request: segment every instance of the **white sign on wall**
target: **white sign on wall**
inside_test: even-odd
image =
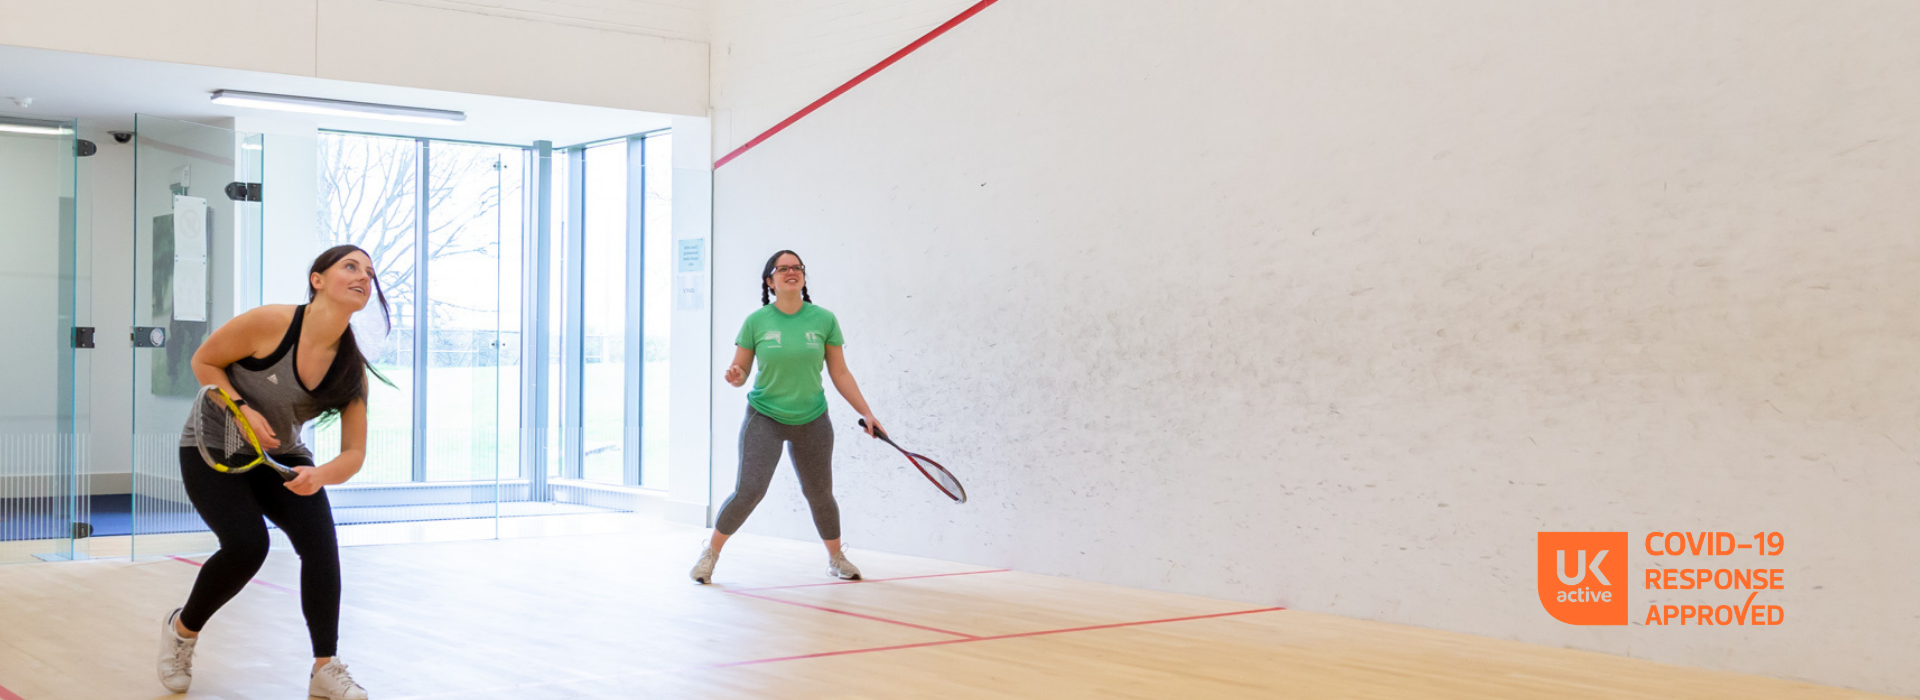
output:
[[[680,310],[699,310],[704,308],[705,264],[705,238],[681,239],[677,241],[676,308]]]
[[[173,199],[172,231],[174,256],[172,280],[173,304],[173,316],[174,320],[203,322],[208,320],[207,204],[205,198],[175,195]]]

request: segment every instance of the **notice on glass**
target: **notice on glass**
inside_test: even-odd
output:
[[[173,199],[172,238],[174,255],[172,280],[173,316],[174,320],[203,322],[208,320],[208,315],[207,204],[204,198],[175,195]]]

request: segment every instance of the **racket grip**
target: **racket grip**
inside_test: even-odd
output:
[[[871,434],[877,439],[886,439],[886,436],[883,430],[876,428]],[[859,426],[864,429],[867,428],[867,424],[864,418],[860,418],[858,422]]]

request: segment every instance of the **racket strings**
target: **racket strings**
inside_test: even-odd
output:
[[[909,459],[926,475],[950,496],[958,500],[965,501],[965,491],[956,478],[942,466],[923,456],[916,454],[910,454]]]
[[[219,467],[238,468],[253,462],[253,449],[234,420],[231,410],[217,393],[211,390],[206,392],[196,406],[199,418],[197,426],[203,443],[213,454],[209,456]]]

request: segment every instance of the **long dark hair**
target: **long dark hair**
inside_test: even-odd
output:
[[[763,269],[761,288],[761,294],[763,306],[770,304],[771,285],[770,280],[778,259],[784,255],[792,254],[803,268],[805,263],[796,252],[789,250],[781,250],[770,256]],[[807,288],[803,283],[802,295],[805,302],[812,302]]]
[[[314,393],[315,402],[323,409],[322,419],[333,418],[341,410],[356,400],[366,400],[369,390],[364,374],[355,371],[350,377],[341,377],[330,383],[325,383],[320,391]],[[392,382],[378,372],[360,350],[352,325],[348,324],[340,339],[335,361],[336,367],[344,360],[348,367],[363,368],[388,386],[393,386]],[[321,253],[310,268],[309,283],[309,303],[316,297],[317,289],[312,286],[311,275],[325,272],[351,253],[360,252],[372,261],[372,255],[356,245],[344,244],[332,247]],[[369,276],[373,283],[386,330],[391,331],[391,311],[377,276],[369,269]]]

